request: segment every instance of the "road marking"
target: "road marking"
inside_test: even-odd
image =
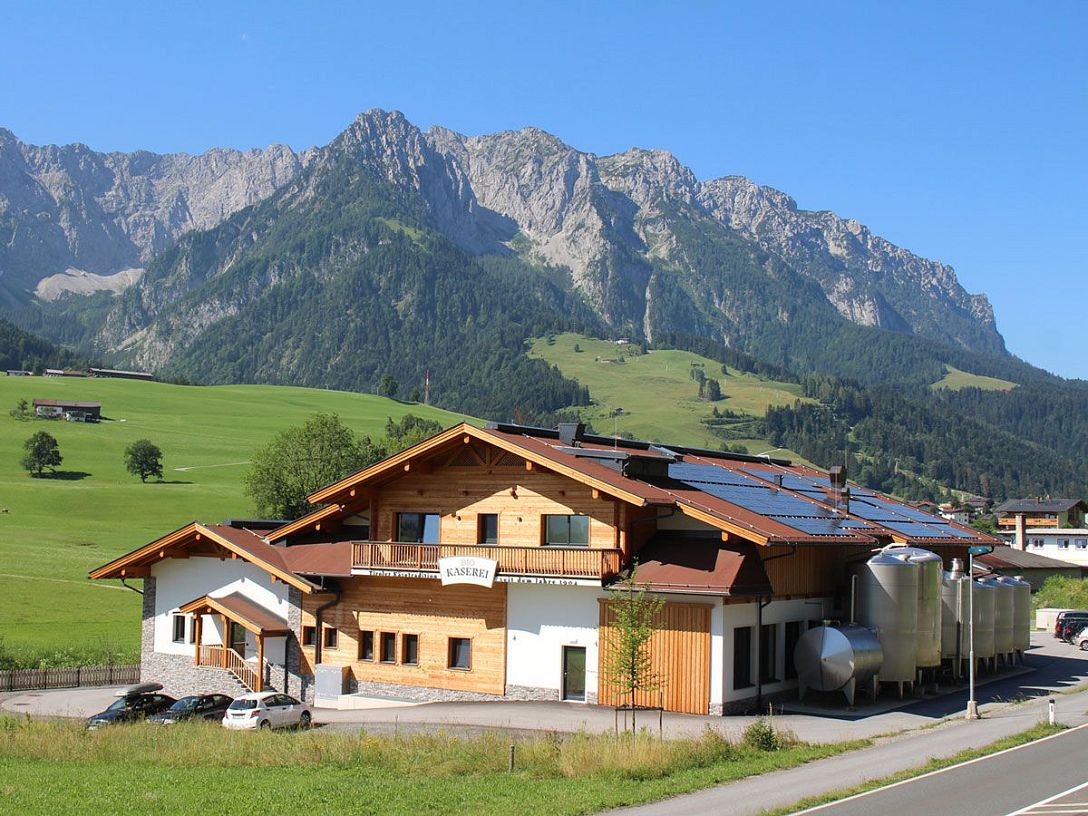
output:
[[[885,791],[923,779],[961,768],[1047,741],[1075,732],[1088,727],[1088,722],[1052,735],[953,765],[915,776],[867,791],[790,814],[790,816],[801,816],[805,814],[815,813],[830,807]],[[1067,794],[1087,785],[1086,784],[1065,792]]]
[[[1007,816],[1020,816],[1031,813],[1042,814],[1046,813],[1069,814],[1081,814],[1088,813],[1084,808],[1075,808],[1075,803],[1068,803],[1053,805],[1047,804],[1088,787],[1088,781],[1067,790],[1048,797],[1038,802],[1007,814]]]
[[[87,581],[83,581],[26,575],[5,573],[0,573],[0,578],[12,578],[39,581],[48,581],[79,585],[87,587],[125,591],[124,587],[115,586],[106,584],[94,583]]]
[[[236,462],[196,466],[177,467],[173,470],[181,472],[186,472],[197,469],[205,469],[222,467],[244,465],[252,463],[248,461]]]

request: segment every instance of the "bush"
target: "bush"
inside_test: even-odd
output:
[[[1052,576],[1047,578],[1043,585],[1032,597],[1033,608],[1055,608],[1088,609],[1088,582],[1082,579],[1060,576]]]
[[[770,752],[780,750],[783,746],[783,742],[778,733],[767,719],[759,717],[744,730],[741,742],[747,747],[759,751]]]

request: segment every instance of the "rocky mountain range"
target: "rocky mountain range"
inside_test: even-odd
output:
[[[702,183],[668,151],[634,149],[604,158],[578,151],[536,128],[470,137],[437,126],[424,134],[397,112],[371,111],[361,115],[330,145],[299,153],[279,144],[259,151],[213,150],[203,154],[98,153],[82,145],[34,147],[0,129],[0,290],[10,304],[105,289],[119,291],[138,282],[144,268],[186,232],[212,229],[239,211],[289,187],[308,167],[319,178],[331,164],[368,170],[392,188],[415,196],[427,211],[428,225],[474,255],[517,255],[537,265],[563,270],[575,290],[611,330],[645,338],[681,328],[766,354],[768,345],[750,342],[755,322],[768,319],[787,327],[810,311],[833,311],[854,325],[891,330],[981,352],[1003,354],[1004,347],[986,296],[965,293],[949,266],[919,257],[875,235],[858,222],[829,213],[800,210],[789,196],[735,175]],[[133,346],[132,338],[110,331],[101,337],[104,352]],[[160,347],[143,362],[162,366],[170,352]],[[753,310],[753,296],[775,301]]]

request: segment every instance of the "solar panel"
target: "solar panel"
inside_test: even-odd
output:
[[[866,502],[883,509],[898,516],[920,522],[926,524],[944,524],[944,521],[931,515],[907,506],[888,502],[876,497],[865,498]]]
[[[862,523],[846,519],[807,517],[796,517],[776,515],[770,517],[782,523],[806,533],[813,535],[843,536],[851,534],[859,528],[866,527]]]
[[[669,468],[669,477],[687,483],[695,482],[711,484],[744,485],[755,487],[764,487],[761,483],[742,474],[719,466],[689,463],[670,463]]]
[[[907,522],[889,521],[882,524],[891,529],[909,536],[921,538],[940,538],[949,537],[945,530],[941,529],[941,525],[935,525],[931,526],[915,522]]]

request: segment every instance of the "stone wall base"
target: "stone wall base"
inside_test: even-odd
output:
[[[228,671],[209,667],[196,666],[192,657],[151,652],[143,655],[141,666],[141,682],[157,682],[162,684],[164,693],[177,698],[195,694],[223,694],[235,697],[250,691]]]

